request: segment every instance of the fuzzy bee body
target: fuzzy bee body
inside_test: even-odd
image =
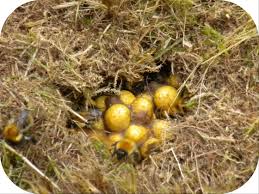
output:
[[[17,143],[21,142],[23,138],[23,134],[22,134],[17,126],[17,124],[13,123],[9,124],[8,124],[3,130],[2,134],[4,139],[13,143]]]
[[[2,135],[4,139],[10,142],[17,144],[21,142],[22,142],[22,140],[26,139],[23,133],[29,129],[32,125],[33,123],[33,119],[29,111],[27,110],[22,110],[21,112],[16,119],[11,119],[2,131]]]
[[[25,110],[21,111],[21,112],[17,119],[17,127],[25,130],[29,128],[33,123],[33,119],[29,111],[28,110]]]
[[[114,150],[112,155],[115,156],[116,156],[117,160],[121,161],[122,160],[129,159],[133,161],[134,162],[139,162],[141,160],[141,156],[136,143],[129,139],[125,138],[117,142],[114,146]]]

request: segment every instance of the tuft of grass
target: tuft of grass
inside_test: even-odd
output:
[[[249,137],[255,133],[259,130],[259,119],[257,119],[257,120],[253,122],[251,126],[245,129],[245,133],[246,137]]]
[[[202,33],[207,36],[207,41],[206,39],[205,44],[208,44],[210,46],[216,46],[219,52],[226,49],[224,41],[224,36],[219,32],[210,26],[209,25],[205,25],[202,30]]]
[[[93,140],[92,144],[93,148],[97,154],[99,154],[102,160],[106,160],[111,159],[111,155],[109,151],[104,143],[98,140]]]

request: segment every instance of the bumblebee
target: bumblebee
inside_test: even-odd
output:
[[[132,160],[132,162],[137,162],[141,161],[141,156],[138,148],[136,143],[129,139],[125,138],[121,140],[114,145],[114,150],[112,154],[112,156],[116,156],[117,160],[122,161],[120,160],[127,159]]]
[[[2,135],[4,139],[10,142],[17,144],[21,142],[25,137],[23,133],[27,131],[33,124],[33,119],[29,111],[27,110],[22,110],[21,112],[16,119],[11,119],[2,131]],[[26,138],[27,140],[27,137]]]
[[[141,159],[141,155],[139,151],[138,147],[136,143],[130,139],[124,138],[122,133],[116,133],[106,134],[99,131],[96,132],[92,132],[89,137],[92,139],[99,141],[100,141],[105,144],[108,148],[112,150],[112,157],[117,157],[115,158],[119,161],[124,160],[128,160],[134,162],[139,162]]]
[[[140,125],[135,125],[133,124],[129,126],[124,133],[124,137],[121,139],[118,139],[123,136],[118,136],[120,137],[116,140],[120,140],[115,143],[113,155],[116,155],[117,159],[120,160],[128,158],[133,161],[135,162],[139,162],[141,159],[141,155],[139,151],[139,146],[145,142],[148,137],[148,129]]]
[[[22,133],[18,127],[16,123],[9,123],[11,124],[7,124],[7,126],[5,126],[3,130],[2,135],[4,139],[13,143],[17,143],[21,142],[23,138],[23,134]]]

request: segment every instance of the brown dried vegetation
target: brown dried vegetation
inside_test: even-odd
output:
[[[254,171],[258,159],[259,135],[258,125],[259,99],[258,38],[255,27],[250,17],[237,6],[222,1],[174,0],[132,0],[114,1],[82,0],[78,1],[50,0],[41,0],[21,6],[8,18],[0,38],[0,128],[4,126],[7,121],[25,107],[30,108],[36,120],[30,132],[36,140],[36,144],[28,143],[13,148],[24,156],[48,177],[50,181],[39,175],[18,156],[2,143],[0,145],[1,160],[7,174],[18,186],[35,193],[60,192],[51,182],[57,184],[62,193],[196,193],[226,192],[233,190],[245,183]],[[140,82],[145,83],[144,74],[158,72],[162,64],[172,65],[172,70],[180,75],[183,83],[194,95],[188,103],[189,109],[186,114],[172,119],[174,135],[146,160],[136,166],[126,163],[117,164],[112,161],[109,153],[100,142],[90,142],[85,131],[68,128],[67,123],[70,114],[68,106],[77,111],[79,106],[87,106],[90,98],[102,93],[117,93],[125,82],[131,85]]]

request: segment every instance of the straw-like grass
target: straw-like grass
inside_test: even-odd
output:
[[[11,117],[15,117],[22,108],[27,107],[32,110],[35,121],[31,132],[37,143],[29,143],[11,148],[2,143],[0,147],[1,160],[8,176],[20,187],[36,193],[60,193],[74,193],[214,193],[231,191],[245,183],[253,172],[258,159],[259,135],[258,125],[259,99],[258,45],[259,41],[253,21],[245,12],[235,5],[220,1],[172,0],[141,0],[103,1],[91,0],[63,1],[42,0],[27,4],[19,8],[11,15],[6,23],[0,38],[0,127],[2,128]],[[116,93],[124,83],[131,85],[138,82],[145,82],[143,75],[147,73],[158,72],[161,64],[170,64],[174,72],[178,73],[193,96],[188,103],[189,109],[185,115],[172,119],[173,133],[163,145],[147,159],[137,166],[126,163],[119,164],[112,162],[109,152],[99,142],[90,142],[85,131],[68,128],[67,123],[72,111],[89,104],[91,97],[103,93]]]

